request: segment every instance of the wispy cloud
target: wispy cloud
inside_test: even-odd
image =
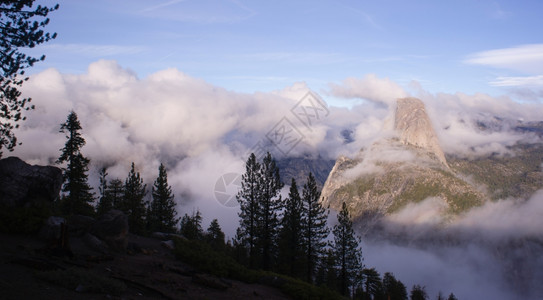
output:
[[[543,75],[539,75],[535,76],[513,77],[499,77],[495,80],[489,83],[492,85],[495,86],[509,87],[512,86],[543,86]]]
[[[230,23],[239,22],[250,18],[256,14],[256,11],[236,0],[224,1],[200,0],[196,1],[180,0],[172,0],[160,4],[147,7],[138,11],[138,14],[144,17],[148,17],[172,20],[176,21],[207,24],[218,23]]]
[[[354,7],[345,5],[340,5],[342,6],[350,11],[351,11],[361,16],[365,22],[371,26],[372,27],[379,30],[383,30],[383,27],[377,23],[371,15],[364,11]]]
[[[140,46],[106,45],[82,44],[52,44],[43,46],[48,50],[73,53],[80,54],[92,57],[102,57],[118,55],[127,54],[137,54],[146,51],[148,47]]]
[[[463,62],[470,64],[484,65],[497,68],[501,68],[533,74],[538,74],[542,72],[543,68],[543,44],[528,44],[509,48],[497,49],[480,52],[469,55],[467,59]]]
[[[187,0],[174,0],[166,2],[160,4],[148,7],[140,11],[143,13],[154,11],[160,9],[165,8],[169,6],[174,5],[178,3],[186,1]]]
[[[250,59],[261,61],[278,61],[283,63],[285,62],[308,63],[306,62],[319,63],[325,63],[338,62],[343,61],[347,59],[345,56],[338,53],[330,53],[308,52],[263,52],[259,53],[253,53],[245,55],[244,57]]]

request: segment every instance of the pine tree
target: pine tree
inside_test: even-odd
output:
[[[162,163],[159,167],[159,174],[152,188],[152,200],[149,207],[148,220],[149,228],[151,231],[170,232],[175,232],[179,219],[177,217],[176,204],[174,200],[174,196],[172,194],[172,190],[167,181],[167,173],[164,165]]]
[[[428,296],[426,292],[425,287],[421,287],[420,285],[414,285],[410,293],[410,299],[413,300],[427,300],[428,298]]]
[[[113,210],[114,209],[123,210],[124,192],[124,184],[120,179],[116,178],[117,179],[113,179],[107,184],[105,193],[105,197],[111,202]]]
[[[223,251],[225,247],[225,235],[220,226],[217,219],[213,219],[208,228],[206,234],[206,239],[212,248],[218,251]]]
[[[338,284],[337,280],[338,276],[338,271],[336,267],[336,258],[335,254],[331,248],[327,248],[324,253],[319,262],[317,270],[316,284],[320,286],[326,286],[332,290],[337,290],[337,286]]]
[[[92,205],[94,198],[91,188],[88,183],[88,167],[90,160],[83,156],[80,149],[85,145],[85,141],[80,132],[82,128],[75,112],[71,111],[67,118],[66,122],[61,124],[60,132],[65,133],[67,141],[62,151],[61,155],[57,161],[58,164],[68,162],[64,172],[64,185],[62,191],[68,193],[62,198],[61,208],[65,214],[77,214],[90,215],[94,214],[94,208]]]
[[[333,227],[334,242],[333,247],[337,260],[336,260],[339,273],[340,292],[344,295],[349,295],[349,287],[353,287],[356,282],[358,273],[362,268],[362,261],[361,251],[359,247],[360,240],[355,234],[349,212],[345,202],[343,202],[342,209],[337,216],[338,224]]]
[[[274,160],[269,152],[268,152],[260,166],[260,176],[261,198],[258,202],[258,226],[259,244],[262,254],[262,263],[261,265],[264,270],[270,270],[275,260],[277,238],[279,223],[279,215],[281,208],[281,196],[278,195],[283,185],[280,179],[279,171]]]
[[[400,281],[396,279],[392,273],[386,272],[383,278],[383,287],[386,299],[395,300],[407,300],[408,296],[406,288],[404,284]]]
[[[255,156],[252,152],[246,163],[246,170],[242,177],[241,188],[236,196],[237,200],[240,205],[240,211],[239,215],[240,219],[240,224],[238,232],[238,236],[239,242],[243,244],[248,250],[249,262],[249,267],[254,268],[257,266],[257,262],[259,258],[258,248],[259,226],[259,203],[262,198],[262,181],[260,171],[260,165]]]
[[[132,162],[130,171],[124,185],[124,193],[123,201],[120,208],[128,215],[128,221],[131,232],[138,234],[143,234],[145,229],[145,222],[146,204],[144,200],[146,193],[146,185],[143,184],[143,180],[140,176],[139,172],[135,172],[135,164]]]
[[[182,218],[180,224],[180,233],[188,239],[194,240],[198,240],[202,238],[203,234],[203,230],[201,225],[202,217],[200,211],[196,210],[197,211],[193,211],[192,215],[185,214]]]
[[[296,180],[292,178],[288,197],[285,201],[285,206],[283,216],[281,220],[281,226],[278,243],[279,247],[279,256],[280,270],[289,276],[298,277],[304,276],[301,272],[303,269],[303,261],[305,258],[303,254],[302,231],[303,204],[299,192]]]
[[[448,297],[448,299],[446,300],[458,300],[458,299],[452,292]]]
[[[35,63],[45,59],[45,54],[39,58],[29,55],[27,50],[55,38],[57,33],[52,34],[44,32],[44,28],[49,24],[48,14],[58,9],[58,4],[53,7],[39,5],[33,8],[34,0],[2,0],[0,4],[0,118],[0,159],[3,153],[1,149],[5,148],[11,152],[17,144],[17,139],[13,130],[19,127],[19,122],[27,119],[22,112],[34,109],[34,105],[28,105],[32,98],[22,98],[20,88],[28,78],[25,74],[25,69],[32,67]]]
[[[381,278],[379,272],[374,268],[368,269],[364,268],[362,271],[362,275],[364,282],[365,292],[364,290],[365,299],[376,299],[380,298],[383,293],[383,288]]]
[[[315,179],[311,173],[309,173],[308,179],[303,188],[302,197],[304,213],[302,221],[303,227],[303,241],[306,266],[306,278],[308,282],[313,282],[313,279],[319,259],[325,248],[326,244],[325,240],[329,233],[329,229],[327,226],[327,221],[328,213],[319,201],[320,195]]]
[[[113,203],[112,199],[108,196],[108,188],[107,177],[108,173],[107,172],[107,168],[103,167],[100,171],[99,176],[99,188],[100,196],[97,208],[97,215],[101,215],[110,210],[113,209]]]

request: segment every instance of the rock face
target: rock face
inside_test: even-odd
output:
[[[323,204],[337,210],[341,209],[342,202],[346,202],[353,217],[367,224],[399,211],[409,203],[417,203],[431,197],[440,199],[444,203],[442,211],[443,215],[453,215],[483,203],[485,196],[473,186],[453,172],[448,165],[422,101],[415,98],[404,98],[397,101],[394,122],[396,136],[376,141],[371,147],[363,150],[354,158],[340,157],[330,173],[322,191]]]
[[[433,127],[425,109],[424,103],[420,100],[416,98],[403,98],[398,100],[395,115],[394,129],[400,134],[400,141],[406,145],[411,145],[425,150],[436,157],[440,162],[447,166],[445,156],[441,148]]]
[[[61,169],[53,166],[44,166],[30,165],[16,157],[10,157],[0,160],[0,204],[9,207],[24,207],[40,201],[52,202],[58,199],[60,191],[63,181]]]

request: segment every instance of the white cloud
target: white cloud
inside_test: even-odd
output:
[[[497,49],[480,52],[469,55],[465,62],[471,64],[484,65],[499,68],[503,68],[533,74],[539,74],[543,68],[543,44],[529,44],[509,48]]]
[[[330,93],[334,96],[344,98],[358,98],[389,105],[395,103],[396,99],[406,97],[407,93],[399,85],[388,78],[379,78],[374,74],[369,74],[362,78],[355,78],[351,77],[346,79],[340,84],[330,83]]]
[[[508,87],[513,86],[543,86],[543,75],[538,75],[536,76],[513,77],[499,77],[494,81],[490,82],[491,85],[496,86]]]

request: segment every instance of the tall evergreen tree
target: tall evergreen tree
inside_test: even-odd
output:
[[[304,275],[301,271],[303,268],[303,262],[305,258],[303,254],[302,231],[303,204],[299,192],[296,180],[292,177],[288,198],[286,198],[283,216],[281,220],[281,226],[278,243],[279,249],[279,258],[280,270],[286,274],[293,277],[301,277]]]
[[[306,278],[308,282],[313,282],[313,279],[319,259],[325,248],[326,244],[325,240],[329,233],[329,229],[327,226],[327,219],[328,215],[327,211],[322,205],[320,201],[320,192],[318,189],[316,181],[311,172],[309,174],[307,181],[303,188],[302,195],[304,214],[302,222],[303,226],[303,240],[306,268]]]
[[[355,234],[349,212],[345,202],[342,203],[342,208],[337,217],[338,223],[333,228],[334,242],[333,247],[337,260],[336,259],[339,275],[340,292],[344,295],[349,295],[349,288],[355,285],[357,281],[357,277],[362,267],[362,258],[361,251],[359,247],[360,240]]]
[[[262,255],[262,263],[261,265],[264,270],[270,270],[274,263],[277,245],[277,237],[279,225],[279,216],[281,209],[281,196],[278,195],[283,185],[280,179],[279,170],[274,160],[269,152],[263,159],[260,170],[260,176],[261,198],[258,202],[258,225],[259,245]]]
[[[239,215],[240,219],[240,224],[238,232],[238,238],[240,243],[244,244],[248,250],[249,260],[249,265],[251,268],[255,268],[260,257],[258,245],[259,239],[259,203],[262,198],[262,180],[260,170],[260,164],[257,160],[255,154],[251,153],[246,163],[246,170],[242,177],[241,188],[236,196],[237,200],[240,205],[240,211]]]
[[[395,300],[407,300],[408,296],[406,288],[404,284],[400,281],[396,279],[392,273],[386,271],[383,278],[383,287],[386,299]]]
[[[149,229],[152,231],[169,232],[175,232],[179,219],[177,217],[176,205],[171,187],[168,185],[167,178],[167,173],[164,165],[162,163],[159,167],[159,174],[152,188],[152,200],[150,204],[148,218]]]
[[[113,203],[112,199],[108,195],[107,168],[103,167],[100,171],[99,176],[99,188],[100,196],[97,208],[97,214],[100,215],[112,209],[113,209]]]
[[[447,300],[458,300],[458,298],[452,293],[448,296]]]
[[[428,298],[427,291],[426,293],[425,287],[421,287],[420,285],[414,285],[410,293],[410,300],[427,300]]]
[[[202,217],[200,211],[196,210],[197,211],[193,211],[192,215],[185,214],[182,218],[180,224],[180,233],[188,239],[195,240],[200,240],[203,236],[203,230],[201,225]]]
[[[321,258],[318,264],[317,270],[316,281],[315,283],[320,286],[326,286],[332,290],[337,290],[338,286],[337,277],[338,279],[338,271],[336,267],[336,258],[335,254],[331,248],[327,248],[324,252],[324,254]]]
[[[213,219],[208,228],[206,234],[206,238],[207,242],[211,245],[212,248],[218,251],[223,251],[225,247],[225,235],[220,226],[217,219]]]
[[[0,159],[2,155],[2,149],[5,148],[12,152],[17,143],[17,139],[13,130],[19,127],[19,122],[26,119],[22,112],[34,108],[34,105],[27,105],[31,102],[31,98],[22,98],[20,88],[28,78],[25,74],[25,69],[31,67],[36,63],[45,59],[45,54],[39,58],[28,55],[27,50],[55,38],[56,34],[47,33],[42,29],[49,24],[48,14],[58,9],[58,4],[53,7],[40,5],[33,7],[35,0],[2,0],[0,4],[0,118]]]
[[[82,128],[75,112],[71,111],[67,118],[66,122],[62,123],[60,131],[66,134],[67,141],[64,148],[60,149],[62,152],[56,163],[67,163],[64,173],[64,181],[63,192],[68,193],[62,198],[61,208],[65,214],[75,214],[92,215],[94,212],[94,208],[92,205],[94,198],[91,188],[88,183],[88,165],[91,161],[81,154],[81,148],[85,145],[85,141],[80,132]]]
[[[107,183],[105,194],[105,197],[109,199],[106,201],[110,201],[113,209],[123,210],[124,194],[124,184],[121,179],[115,178],[117,179],[113,179]]]
[[[383,288],[381,278],[379,272],[374,268],[369,269],[365,268],[362,271],[362,275],[364,282],[364,289],[363,295],[364,295],[363,299],[378,299],[382,298],[383,294]]]
[[[146,186],[143,182],[143,180],[140,176],[140,173],[135,171],[135,164],[132,162],[130,171],[124,185],[124,190],[123,201],[120,208],[128,215],[128,220],[130,231],[137,234],[143,234],[145,230],[145,222],[146,204],[144,200],[146,193]]]

